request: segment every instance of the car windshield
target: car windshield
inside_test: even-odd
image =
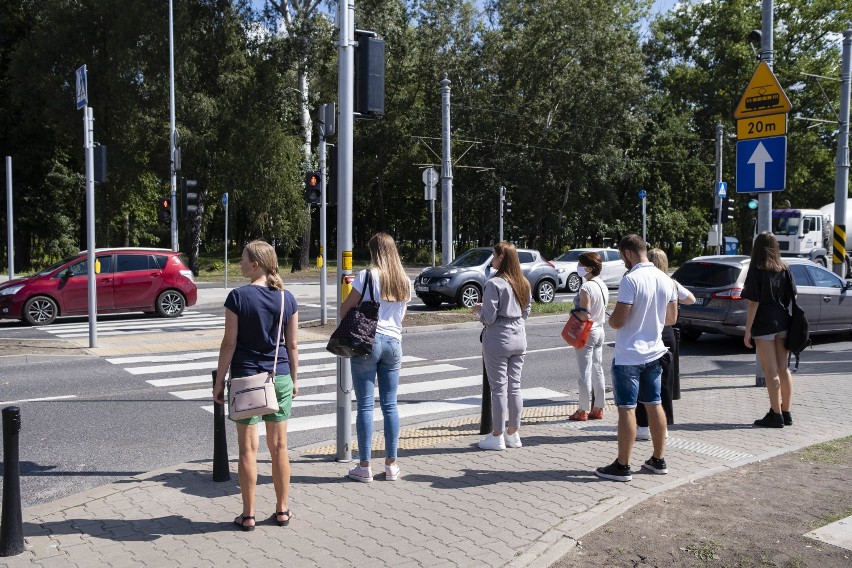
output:
[[[566,262],[577,262],[580,255],[586,251],[570,250],[561,255],[555,259],[555,261]]]
[[[715,288],[733,285],[736,282],[741,271],[741,267],[700,261],[686,263],[673,274],[672,278],[684,286],[689,287]]]
[[[45,268],[34,275],[35,276],[44,276],[52,272],[61,266],[74,259],[78,257],[74,256],[70,257],[64,259]]]
[[[774,217],[772,220],[772,234],[785,236],[798,234],[801,218],[799,217]]]
[[[483,264],[491,257],[492,253],[491,249],[471,249],[460,256],[450,263],[451,266],[460,267],[468,267],[479,266]]]

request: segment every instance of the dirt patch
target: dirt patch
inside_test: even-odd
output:
[[[56,340],[12,339],[0,339],[0,356],[21,355],[59,355],[66,356],[87,355],[86,351],[82,348],[66,341]]]
[[[473,322],[478,321],[478,318],[473,313],[468,311],[460,312],[446,311],[448,312],[407,312],[403,324],[405,326],[415,326],[444,324]]]
[[[651,498],[583,538],[578,546],[552,567],[561,568],[580,566],[636,567],[720,567],[847,568],[852,565],[852,552],[803,537],[806,533],[852,514],[852,438],[846,438],[749,465],[688,484]]]

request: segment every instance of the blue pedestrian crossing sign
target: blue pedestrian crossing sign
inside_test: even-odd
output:
[[[223,206],[226,206],[228,203],[228,193],[224,193],[221,201]]]
[[[783,191],[786,186],[786,168],[787,136],[778,136],[737,141],[736,154],[736,187],[737,193],[749,193]]]
[[[723,198],[727,196],[727,183],[725,182],[719,182],[717,188],[717,196],[721,198]]]
[[[77,69],[75,73],[76,95],[76,107],[78,110],[83,108],[88,105],[88,98],[87,79],[86,64]]]

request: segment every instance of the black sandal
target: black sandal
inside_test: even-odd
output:
[[[239,520],[234,518],[234,524],[239,527],[244,531],[248,532],[249,531],[255,531],[255,526],[253,525],[249,526],[244,524],[246,520],[255,520],[255,516],[250,516],[240,515]]]
[[[279,527],[283,527],[288,526],[289,522],[292,517],[290,510],[288,510],[275,513],[273,517],[276,523]],[[278,521],[278,517],[282,515],[287,515],[287,519],[283,521]]]

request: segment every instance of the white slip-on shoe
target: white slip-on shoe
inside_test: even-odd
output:
[[[507,448],[518,448],[522,447],[521,439],[519,435],[519,431],[514,432],[516,433],[510,435],[505,431],[503,435],[504,443]]]
[[[361,482],[373,482],[373,477],[372,472],[370,467],[364,467],[357,465],[348,472],[348,478]]]
[[[480,441],[478,445],[481,449],[488,450],[505,450],[506,446],[502,434],[498,436],[494,436],[493,434],[489,433],[485,438]]]
[[[394,463],[390,465],[385,465],[385,475],[386,473],[385,481],[395,481],[399,478],[400,470],[399,466]]]
[[[636,440],[641,441],[646,441],[651,440],[651,435],[649,427],[637,427],[636,436]]]

